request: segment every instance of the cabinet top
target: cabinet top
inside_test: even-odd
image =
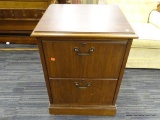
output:
[[[137,38],[132,28],[119,8],[115,5],[105,5],[85,4],[51,4],[48,8],[43,16],[37,25],[32,34],[32,36],[40,37],[45,36],[55,36],[68,37],[66,36],[73,37],[91,37],[91,36],[95,37],[99,37],[130,38]]]

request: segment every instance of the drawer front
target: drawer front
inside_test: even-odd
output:
[[[97,80],[85,79],[81,80],[71,79],[50,79],[51,91],[53,99],[54,104],[77,104],[81,105],[95,104],[99,104],[112,105],[112,103],[115,91],[117,80]]]
[[[63,42],[43,41],[43,46],[46,63],[48,72],[50,78],[67,78],[65,77],[72,78],[118,78],[125,51],[126,47],[126,41],[110,41],[101,43],[99,42]]]

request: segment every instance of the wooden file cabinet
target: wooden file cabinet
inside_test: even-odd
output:
[[[133,38],[137,38],[132,29],[118,7],[117,6],[99,5],[50,5],[46,12],[36,27],[31,36],[37,37],[45,79],[49,97],[50,102],[49,109],[50,114],[67,114],[90,115],[116,115],[116,101],[118,93],[122,79],[125,66]]]

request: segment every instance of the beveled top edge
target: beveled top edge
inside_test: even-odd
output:
[[[43,32],[33,31],[31,35],[33,37],[86,37],[90,38],[88,37],[102,38],[102,37],[105,38],[126,38],[135,39],[139,37],[134,33],[128,33],[130,34],[122,33],[73,33],[75,34],[71,33],[62,33],[64,32],[60,33],[48,32]]]

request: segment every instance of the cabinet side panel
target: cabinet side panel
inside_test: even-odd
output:
[[[51,91],[49,80],[46,66],[44,53],[43,52],[43,47],[41,41],[42,40],[37,40],[38,45],[39,49],[39,53],[41,58],[41,61],[43,69],[45,80],[48,93],[50,104],[54,103],[53,102]],[[37,39],[38,39],[38,38],[37,37]]]
[[[117,104],[116,103],[117,98],[119,91],[121,83],[123,77],[126,64],[130,50],[132,43],[133,40],[131,39],[129,39],[127,44],[125,53],[123,61],[121,68],[120,73],[118,80],[116,89],[115,94],[113,101],[113,105]]]

